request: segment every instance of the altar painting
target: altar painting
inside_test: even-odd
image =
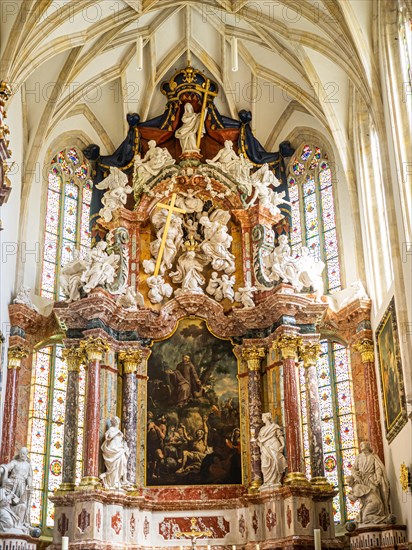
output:
[[[146,484],[150,486],[183,485],[241,484],[240,424],[239,419],[239,400],[237,374],[237,361],[230,341],[218,339],[210,333],[204,321],[197,319],[186,319],[180,321],[174,334],[166,340],[155,343],[148,364],[147,429],[146,440]]]
[[[384,408],[386,435],[389,442],[392,441],[406,423],[407,421],[407,414],[402,369],[394,299],[393,298],[377,330],[376,336],[378,349],[382,392]]]

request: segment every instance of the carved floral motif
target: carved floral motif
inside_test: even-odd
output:
[[[65,536],[66,532],[68,532],[69,524],[69,520],[65,513],[62,513],[58,520],[57,525],[58,532],[63,536]]]
[[[326,508],[322,508],[321,512],[319,514],[319,524],[323,530],[323,531],[327,531],[327,530],[330,525],[330,515]]]
[[[306,528],[310,521],[310,515],[309,510],[305,505],[303,502],[300,507],[297,510],[297,516],[298,522],[303,526],[301,527]]]
[[[90,525],[90,514],[84,507],[81,512],[78,514],[77,523],[79,530],[83,533]]]
[[[119,510],[116,514],[111,517],[111,526],[114,531],[117,535],[119,535],[122,529],[123,524],[121,516]]]
[[[252,527],[256,535],[259,525],[258,518],[256,510],[255,509],[252,519]]]
[[[275,514],[272,510],[273,509],[269,509],[267,512],[266,517],[266,525],[268,530],[270,531],[276,526],[277,522],[276,512]]]

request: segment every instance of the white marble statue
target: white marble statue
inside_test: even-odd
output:
[[[219,302],[223,300],[222,278],[219,277],[217,272],[213,271],[208,282],[206,289],[206,293],[214,297],[215,300]]]
[[[130,452],[128,446],[120,429],[120,420],[117,416],[113,416],[110,420],[110,426],[105,433],[105,438],[101,448],[106,469],[106,471],[99,476],[102,481],[105,488],[110,489],[118,489],[130,487],[130,483],[127,479],[127,463]]]
[[[226,274],[223,274],[222,277],[222,287],[221,285],[223,297],[233,302],[235,298],[235,294],[233,288],[236,281],[235,277],[234,275],[230,276]]]
[[[337,312],[342,309],[348,305],[352,302],[358,299],[364,299],[369,300],[369,296],[367,294],[362,282],[358,280],[351,283],[349,287],[340,291],[335,292],[335,293],[327,297],[329,306],[333,311]]]
[[[204,266],[206,265],[207,261],[199,256],[198,255],[195,250],[189,250],[185,252],[178,258],[176,271],[170,273],[173,283],[181,283],[181,288],[175,291],[176,296],[184,292],[187,292],[199,294],[203,294],[202,286],[205,284],[205,279],[203,275]]]
[[[278,239],[278,244],[275,248],[272,256],[271,275],[271,279],[275,281],[282,280],[292,285],[298,292],[303,288],[303,284],[299,279],[298,263],[296,259],[292,257],[291,250],[288,241],[288,237],[285,235],[280,235]]]
[[[154,276],[148,277],[146,282],[149,288],[148,297],[151,303],[155,304],[160,303],[166,298],[168,298],[173,294],[173,290],[170,284],[166,283],[161,275]]]
[[[201,199],[196,196],[200,191],[189,188],[185,191],[180,191],[177,196],[176,201],[176,206],[184,210],[187,214],[194,213],[199,213],[202,211],[204,203]]]
[[[26,306],[30,309],[38,313],[39,311],[38,309],[33,303],[30,296],[31,290],[31,288],[22,284],[19,289],[15,298],[13,301],[14,304],[21,304]]]
[[[224,147],[220,149],[213,159],[207,159],[205,163],[218,168],[229,175],[238,182],[239,185],[243,186],[248,195],[252,192],[252,185],[250,173],[253,166],[253,164],[245,158],[243,154],[237,155],[233,149],[233,142],[227,139],[224,143]]]
[[[78,249],[75,249],[73,253],[73,260],[72,260],[62,267],[60,278],[59,280],[62,291],[68,303],[79,300],[81,297],[80,290],[83,286],[82,279],[83,274],[88,267],[90,261],[86,258],[80,258],[80,253]]]
[[[148,150],[142,159],[140,155],[136,155],[134,163],[134,169],[133,182],[144,183],[152,177],[157,176],[165,167],[174,165],[176,161],[172,157],[167,149],[165,148],[158,147],[155,140],[150,140],[148,143]]]
[[[86,294],[98,286],[104,286],[113,283],[120,258],[117,254],[109,254],[106,252],[107,244],[105,241],[99,241],[95,247],[90,252],[90,261],[87,270],[83,272],[81,280],[84,284],[83,289]]]
[[[199,152],[199,148],[197,146],[197,137],[200,123],[202,124],[201,135],[203,136],[205,132],[204,121],[200,119],[201,113],[195,113],[191,103],[187,102],[184,107],[184,112],[182,118],[183,125],[175,131],[175,136],[180,142],[182,153],[195,152]]]
[[[14,459],[9,463],[0,466],[0,532],[18,532],[22,531],[27,534],[30,524],[30,516],[33,474],[31,464],[28,457],[28,448],[22,447]]]
[[[213,269],[217,271],[223,271],[228,275],[235,273],[235,256],[229,252],[233,238],[228,233],[227,223],[230,221],[230,212],[217,209],[209,217],[205,214],[200,218],[199,223],[203,226],[204,232],[204,240],[200,246],[201,250],[211,263]]]
[[[264,484],[262,485],[262,489],[266,486],[280,484],[284,472],[287,466],[286,460],[283,454],[285,443],[282,429],[272,419],[271,413],[267,412],[262,414],[263,425],[260,430],[257,439],[261,455],[261,466]]]
[[[168,270],[172,268],[178,250],[182,247],[183,239],[182,218],[173,215],[170,223],[160,266],[160,274],[163,275]],[[166,223],[167,213],[166,209],[156,209],[151,219],[156,231],[156,239],[150,243],[150,250],[152,257],[150,260],[143,260],[143,266],[145,273],[150,275],[154,273],[156,262],[160,248],[164,232],[164,228]]]
[[[351,476],[348,476],[347,481],[352,490],[348,496],[353,502],[359,500],[361,504],[358,520],[361,525],[385,523],[388,519],[390,511],[389,508],[389,482],[384,465],[378,456],[374,454],[368,441],[360,443],[360,452],[353,464]]]
[[[258,199],[259,200],[259,204],[264,207],[268,208],[272,215],[276,215],[280,213],[279,205],[284,203],[289,204],[291,203],[285,199],[285,192],[280,193],[276,193],[270,186],[278,187],[281,183],[276,177],[270,169],[268,164],[264,163],[251,177],[251,181],[252,189],[251,198],[247,204],[247,208],[253,207]]]
[[[317,301],[321,301],[321,297],[324,293],[324,284],[322,274],[326,264],[320,260],[316,261],[314,257],[309,254],[309,249],[306,247],[301,247],[301,252],[296,264],[298,272],[298,278],[300,282],[306,288],[312,287],[314,293],[315,293]]]
[[[251,284],[248,280],[243,287],[239,287],[235,294],[235,300],[243,304],[244,309],[250,309],[255,307],[253,299],[253,294],[257,291],[256,287],[251,285]]]
[[[125,294],[119,296],[117,301],[117,305],[118,305],[129,311],[137,311],[139,308],[144,307],[144,299],[141,293],[136,291],[132,286],[127,286]]]
[[[102,198],[103,208],[99,211],[99,215],[107,222],[111,221],[113,217],[113,211],[125,205],[127,201],[127,195],[131,193],[132,189],[128,184],[128,176],[117,167],[111,167],[109,176],[96,185],[96,188],[100,190],[107,189]]]

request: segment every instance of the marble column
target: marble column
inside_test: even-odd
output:
[[[376,377],[374,359],[374,348],[373,341],[368,338],[363,338],[354,345],[354,349],[360,353],[362,362],[364,369],[364,376],[366,392],[366,402],[368,418],[368,429],[369,441],[374,452],[384,463],[384,457],[382,433],[380,421],[380,416],[378,396],[378,391]]]
[[[284,421],[286,441],[286,447],[288,466],[288,473],[285,479],[285,484],[307,484],[309,483],[304,473],[304,466],[301,436],[300,408],[299,404],[296,374],[296,356],[300,340],[295,334],[284,334],[277,339],[276,343],[276,347],[280,350],[283,362],[284,404],[285,417]]]
[[[265,356],[265,348],[252,346],[253,347],[247,347],[242,350],[242,357],[246,360],[248,369],[248,398],[249,418],[250,440],[250,467],[251,477],[250,492],[256,492],[262,483],[261,463],[260,450],[257,441],[257,436],[262,425],[261,381],[260,366],[261,359]]]
[[[306,401],[307,405],[307,418],[309,441],[310,462],[311,474],[311,484],[320,489],[325,490],[334,490],[325,477],[323,447],[323,442],[321,422],[321,414],[320,410],[317,373],[316,367],[321,348],[318,342],[303,343],[299,350],[305,370]]]
[[[2,440],[0,458],[0,464],[10,462],[14,456],[15,450],[15,439],[17,420],[18,398],[19,373],[21,365],[21,361],[28,356],[28,352],[20,345],[9,347],[8,354],[8,363],[6,389],[4,405],[3,418]]]
[[[119,353],[119,359],[123,364],[123,388],[122,411],[122,420],[125,439],[128,445],[130,453],[128,458],[127,469],[127,477],[129,482],[135,486],[136,482],[137,439],[137,380],[136,375],[137,369],[142,357],[142,350],[130,349]]]
[[[92,487],[101,484],[98,476],[99,462],[99,439],[100,417],[100,363],[104,352],[107,352],[109,348],[108,344],[100,337],[96,338],[91,337],[82,343],[82,349],[85,350],[87,358],[87,383],[85,419],[85,431],[83,461],[83,476],[80,486]]]
[[[66,361],[68,374],[66,395],[65,414],[63,450],[62,484],[58,490],[65,491],[70,491],[74,490],[76,483],[76,472],[78,428],[79,390],[79,377],[80,365],[85,362],[85,355],[82,349],[72,347],[63,350],[63,356]]]

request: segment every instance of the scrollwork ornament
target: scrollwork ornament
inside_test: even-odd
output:
[[[129,374],[133,373],[137,371],[137,367],[140,362],[142,358],[142,351],[135,349],[129,349],[123,351],[119,353],[119,361],[123,363],[123,371],[125,374]]]
[[[354,345],[354,349],[360,353],[362,363],[374,363],[374,346],[372,340],[368,339],[369,338],[364,338],[358,342]]]
[[[8,353],[8,369],[16,369],[20,368],[22,360],[28,356],[28,351],[24,347],[20,345],[16,345],[9,348]]]
[[[90,337],[81,343],[81,348],[84,349],[87,355],[87,359],[90,361],[101,361],[103,354],[109,350],[109,346],[106,341],[99,337],[95,338],[94,337]]]

